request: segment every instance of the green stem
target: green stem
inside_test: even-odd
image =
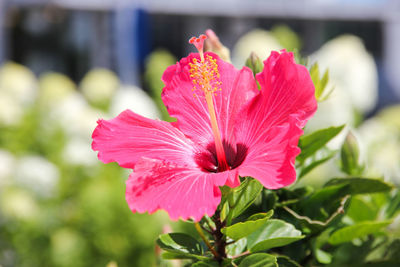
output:
[[[232,259],[236,259],[242,256],[244,256],[250,254],[250,250],[249,252],[248,250],[240,254],[233,256]]]
[[[346,203],[350,196],[351,195],[345,195],[347,196],[343,197],[340,203],[340,205],[334,213],[325,221],[324,222],[316,220],[312,220],[312,219],[306,216],[303,216],[298,214],[293,210],[286,206],[281,207],[284,209],[293,216],[298,219],[307,221],[310,224],[325,226],[327,225],[334,219],[339,215],[344,213],[344,207]]]
[[[207,238],[204,234],[200,225],[197,221],[195,224],[195,227],[200,236],[210,250],[214,256],[215,258],[219,258],[219,256],[218,254],[213,247],[209,242]]]

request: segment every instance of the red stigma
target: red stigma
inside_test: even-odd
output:
[[[204,40],[207,39],[207,36],[203,34],[201,34],[198,38],[194,37],[192,37],[189,39],[189,43],[194,45],[197,49],[200,52],[198,53],[202,53],[203,52]]]

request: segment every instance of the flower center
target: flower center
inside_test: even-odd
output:
[[[208,55],[204,57],[203,49],[204,41],[207,37],[201,34],[199,38],[193,37],[188,42],[195,45],[200,55],[200,61],[193,57],[193,62],[189,63],[190,69],[190,76],[192,80],[194,91],[199,90],[203,92],[204,94],[208,109],[214,139],[218,163],[218,171],[225,171],[230,169],[226,159],[224,148],[222,142],[215,111],[213,97],[216,92],[221,90],[220,86],[221,82],[219,81],[220,75],[218,70],[218,66],[215,59]]]
[[[205,172],[213,172],[215,173],[220,171],[220,167],[217,158],[216,147],[214,143],[209,143],[202,152],[195,155],[195,161],[201,169]],[[234,169],[240,166],[246,158],[248,152],[248,148],[243,144],[239,143],[235,145],[230,144],[224,141],[223,142],[224,149],[225,151],[226,159],[229,169]]]

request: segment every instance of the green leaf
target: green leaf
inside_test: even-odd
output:
[[[302,266],[295,261],[286,256],[277,256],[277,262],[279,267],[300,267]]]
[[[348,207],[346,215],[352,219],[352,221],[356,223],[364,221],[373,221],[377,218],[379,210],[379,208],[374,205],[371,201],[366,201],[364,197],[362,196],[355,196],[351,198],[350,204]]]
[[[316,254],[315,250],[320,249],[327,243],[328,243],[328,240],[331,234],[334,229],[333,227],[329,227],[331,228],[327,228],[321,232],[319,232],[319,235],[312,241],[313,243],[312,248],[313,246],[313,253]]]
[[[319,87],[319,84],[318,84],[320,80],[319,67],[317,63],[316,63],[312,65],[309,71],[310,75],[316,90],[316,92]],[[316,94],[317,96],[317,91]]]
[[[204,256],[197,255],[180,252],[165,252],[161,255],[162,257],[162,258],[167,260],[180,259],[184,259],[201,260],[207,260],[208,258]]]
[[[306,199],[300,201],[299,203],[303,214],[314,219],[317,218],[320,220],[326,219],[330,213],[334,212],[338,207],[340,200],[347,195],[354,195],[372,193],[385,192],[391,190],[392,186],[378,179],[364,178],[334,178],[324,185],[324,187],[318,190]]]
[[[276,247],[284,246],[291,243],[304,238],[299,230],[295,229],[294,226],[283,221],[275,219],[272,219],[267,221],[264,225],[255,231],[247,237],[247,246],[251,252],[255,252],[265,250]]]
[[[321,80],[320,81],[320,85],[322,89],[323,87],[323,91],[325,89],[327,84],[329,80],[329,73],[328,68],[324,73],[324,74]]]
[[[305,206],[309,206],[315,204],[320,204],[324,202],[332,202],[341,198],[349,194],[353,195],[370,193],[374,193],[390,191],[393,186],[383,181],[378,179],[366,178],[354,178],[334,178],[328,181],[324,186],[324,187],[318,190],[302,203],[304,207]]]
[[[225,221],[225,220],[229,214],[229,203],[226,201],[224,202],[221,201],[222,204],[223,202],[222,206],[220,215],[221,221]]]
[[[247,236],[265,224],[265,223],[273,214],[273,210],[268,211],[270,212],[265,213],[261,213],[252,215],[247,221],[234,224],[234,225],[223,228],[221,231],[223,233],[234,240],[238,240],[242,238]]]
[[[219,267],[219,265],[216,261],[208,260],[206,261],[199,261],[194,263],[189,266],[193,267]]]
[[[384,260],[383,261],[379,261],[369,262],[357,264],[352,265],[352,267],[391,267],[400,266],[400,261],[398,260],[387,260],[389,261]]]
[[[170,252],[188,255],[187,254],[194,256],[203,254],[203,249],[200,243],[195,239],[189,235],[182,233],[171,233],[167,234],[161,234],[157,240],[157,244],[163,249]]]
[[[336,199],[337,200],[346,195],[347,195],[346,184],[337,184],[339,185],[334,185],[322,188],[313,193],[310,197],[300,202],[300,203],[304,210],[309,210],[310,212],[326,203],[334,203]]]
[[[228,219],[229,220],[236,217],[246,210],[255,200],[260,193],[263,187],[258,181],[248,176],[243,183],[237,188],[233,191],[232,198],[230,203],[234,203],[233,204],[229,212]]]
[[[229,255],[233,256],[238,255],[242,253],[246,247],[247,243],[247,240],[244,238],[237,240],[236,242],[227,246],[226,248],[228,255]]]
[[[341,185],[348,185],[348,192],[345,194],[353,194],[351,195],[360,194],[384,192],[390,191],[394,187],[390,184],[386,183],[380,179],[366,178],[361,178],[355,177],[353,178],[336,178],[332,179],[325,184],[324,187],[336,186]]]
[[[312,80],[315,87],[315,94],[316,98],[319,102],[322,101],[326,100],[327,98],[333,90],[332,88],[330,91],[326,92],[326,87],[328,83],[329,79],[329,73],[328,68],[324,73],[321,79],[320,76],[319,65],[316,63],[312,65],[309,72]]]
[[[330,153],[326,156],[323,157],[319,159],[314,160],[309,164],[301,168],[300,175],[299,173],[299,178],[303,177],[305,175],[318,166],[324,163],[333,157],[336,153],[336,151],[330,151]]]
[[[262,208],[263,210],[267,210],[274,209],[276,206],[279,199],[279,198],[276,191],[265,189],[263,190],[262,191]]]
[[[344,125],[337,127],[331,127],[314,132],[308,135],[302,136],[299,141],[299,146],[301,150],[301,152],[297,159],[300,162],[304,162],[304,160],[312,155],[317,151],[323,147],[325,145],[334,137],[341,132],[341,131],[344,127]]]
[[[388,202],[389,204],[385,211],[386,217],[386,218],[390,218],[392,217],[400,211],[400,190],[395,190],[394,194]]]
[[[248,256],[241,261],[239,265],[239,267],[278,267],[277,260],[278,259],[274,256],[266,253],[257,253]]]
[[[383,221],[379,222],[373,221],[369,221],[367,222],[363,222],[353,225],[342,228],[334,232],[330,237],[328,241],[333,245],[337,245],[343,243],[352,241],[353,239],[363,237],[370,234],[376,233],[391,223],[391,221]]]
[[[273,210],[269,210],[268,212],[264,213],[257,213],[250,216],[247,220],[248,221],[253,221],[261,219],[265,219],[265,218],[269,219],[270,218],[273,216],[274,212]]]
[[[332,261],[332,256],[331,254],[324,251],[320,249],[316,249],[314,253],[315,253],[315,256],[319,263],[326,264],[330,264]]]

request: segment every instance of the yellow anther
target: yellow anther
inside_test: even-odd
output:
[[[195,89],[201,90],[205,94],[211,93],[212,94],[216,92],[216,91],[220,91],[220,87],[221,83],[218,79],[220,78],[220,74],[218,70],[218,66],[216,60],[212,56],[208,55],[204,59],[200,61],[196,58],[192,58],[192,62],[189,63],[190,69],[189,71],[191,79]]]

